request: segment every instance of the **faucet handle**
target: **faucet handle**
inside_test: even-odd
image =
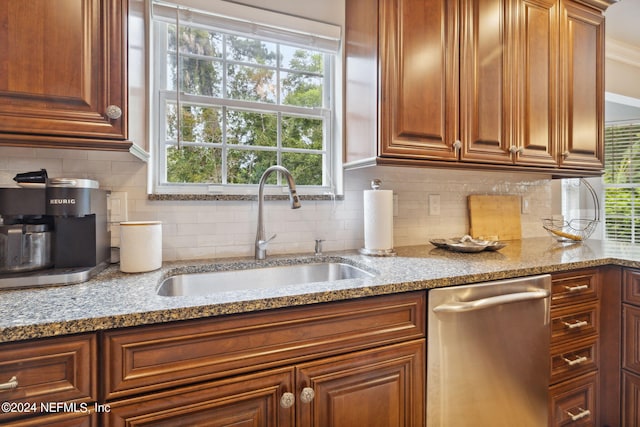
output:
[[[263,250],[267,250],[266,249],[268,245],[277,235],[275,234],[266,240],[260,240],[256,243],[258,243],[259,249]]]

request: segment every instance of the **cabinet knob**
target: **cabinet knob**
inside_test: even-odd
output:
[[[313,389],[309,387],[305,387],[301,392],[300,396],[300,400],[304,403],[309,403],[314,400],[315,394],[315,393]]]
[[[295,397],[293,393],[289,392],[285,392],[281,397],[280,401],[280,405],[281,407],[286,409],[290,408],[294,405],[295,401]]]
[[[460,150],[462,146],[462,142],[460,140],[456,140],[453,144],[453,148],[456,153]]]
[[[115,120],[115,119],[119,119],[122,115],[122,109],[118,106],[114,105],[110,105],[106,107],[106,114],[108,118]]]
[[[17,376],[14,376],[10,378],[8,382],[0,384],[0,391],[12,390],[18,387],[18,381],[16,377]]]

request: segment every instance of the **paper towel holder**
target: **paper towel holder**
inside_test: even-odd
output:
[[[386,257],[396,256],[396,252],[393,248],[389,249],[369,249],[364,247],[359,249],[359,253],[363,255],[371,256]],[[373,179],[370,185],[373,190],[377,190],[381,187],[382,181],[379,179]]]

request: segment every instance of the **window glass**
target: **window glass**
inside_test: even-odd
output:
[[[640,120],[636,123],[610,123],[605,128],[605,173],[603,178],[605,190],[605,233],[607,239],[637,243],[640,242]]]

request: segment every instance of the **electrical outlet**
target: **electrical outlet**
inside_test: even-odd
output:
[[[429,215],[432,216],[436,216],[440,215],[440,195],[438,194],[430,194],[429,196],[428,194],[429,211]]]

